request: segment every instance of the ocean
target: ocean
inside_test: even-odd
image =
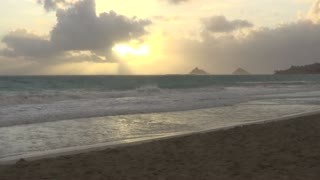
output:
[[[259,121],[284,117],[305,113],[316,112],[320,110],[320,75],[256,75],[240,76],[226,75],[204,76],[172,75],[164,75],[162,76],[4,76],[0,77],[0,161],[29,154],[89,146],[108,143],[123,143],[193,132],[202,131]]]

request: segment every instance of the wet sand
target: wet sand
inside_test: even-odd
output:
[[[176,180],[214,179],[219,180],[227,179],[260,180],[293,180],[297,179],[310,180],[320,180],[320,114],[308,116],[268,123],[251,125],[213,132],[200,133],[181,137],[176,137],[147,143],[115,148],[99,151],[28,162],[21,161],[13,165],[0,166],[0,179],[4,180],[27,179],[25,180],[48,179],[56,180],[63,179],[91,180],[98,179],[106,179],[111,180],[116,179],[159,180],[169,179]]]

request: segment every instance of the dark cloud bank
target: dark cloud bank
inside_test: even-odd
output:
[[[216,33],[220,33],[231,32],[240,29],[253,27],[253,24],[248,21],[244,20],[227,20],[226,17],[222,16],[214,16],[212,17],[203,19],[203,22],[205,26],[205,29],[211,32]]]
[[[255,26],[247,20],[229,20],[223,16],[214,16],[200,20],[203,24],[202,41],[186,39],[181,39],[174,42],[175,46],[170,51],[181,54],[185,62],[193,64],[197,66],[207,67],[211,72],[220,73],[230,73],[239,66],[244,67],[254,73],[273,73],[274,70],[283,69],[293,65],[299,65],[320,62],[320,21],[320,1],[317,0],[312,7],[307,18],[284,24],[278,26],[273,28],[254,28],[246,35],[240,38],[232,33],[246,28],[252,28]]]
[[[127,41],[131,39],[138,39],[147,33],[145,28],[152,22],[148,20],[140,20],[135,17],[131,18],[117,14],[116,12],[112,11],[108,13],[102,13],[98,16],[96,15],[95,4],[95,0],[84,0],[76,3],[70,8],[64,9],[57,9],[56,15],[57,17],[57,23],[52,30],[49,37],[43,37],[30,33],[23,29],[14,31],[4,36],[2,42],[6,44],[7,48],[0,50],[1,56],[14,57],[24,57],[35,60],[57,56],[65,56],[72,51],[90,51],[93,55],[87,60],[102,61],[108,60],[112,61],[111,47],[118,42]],[[56,3],[66,3],[66,1],[58,0],[46,0],[37,2],[42,3],[47,10],[56,8],[57,7]],[[102,56],[107,58],[98,58]]]
[[[192,62],[196,65],[202,66],[215,73],[222,73],[231,72],[238,67],[243,67],[254,73],[272,73],[274,70],[286,68],[291,65],[297,65],[320,62],[320,24],[316,24],[309,20],[303,20],[293,23],[285,24],[275,28],[265,28],[254,30],[247,35],[241,38],[239,38],[231,34],[227,34],[220,36],[212,35],[212,28],[205,29],[202,35],[202,41],[184,39],[186,40],[178,41],[175,43],[180,45],[172,51],[183,54],[186,62]],[[224,30],[228,32],[230,30]]]

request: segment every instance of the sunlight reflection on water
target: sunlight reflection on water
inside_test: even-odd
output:
[[[138,138],[158,137],[172,133],[192,132],[206,130],[254,121],[277,118],[298,113],[304,113],[318,111],[320,106],[305,103],[296,104],[278,99],[253,101],[236,105],[189,111],[161,113],[143,114],[114,116],[95,118],[91,118],[62,121],[16,126],[0,128],[0,157],[6,157],[38,151],[43,151],[68,147],[87,145]]]

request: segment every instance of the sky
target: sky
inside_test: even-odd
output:
[[[286,69],[293,65],[302,65],[320,62],[320,0],[282,0],[278,1],[262,0],[257,1],[247,0],[141,0],[137,1],[125,0],[2,0],[0,8],[0,75],[105,75],[114,74],[118,75],[177,74],[184,74],[196,67],[201,68],[212,74],[229,74],[239,67],[243,68],[254,74],[270,74],[277,70]]]

